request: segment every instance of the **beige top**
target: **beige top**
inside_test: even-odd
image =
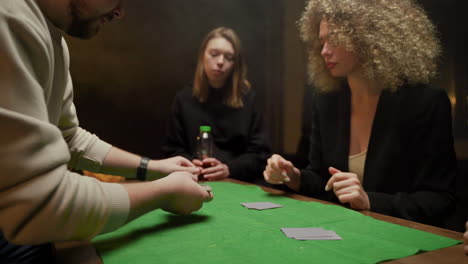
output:
[[[363,182],[364,173],[364,169],[367,152],[367,150],[363,151],[363,152],[349,156],[348,166],[350,172],[356,173],[361,183]]]
[[[0,231],[11,242],[19,244],[35,244],[53,241],[78,240],[90,239],[97,234],[113,230],[124,224],[128,216],[130,204],[128,194],[123,186],[118,184],[104,183],[72,172],[68,169],[84,169],[99,172],[101,165],[111,146],[79,127],[73,100],[73,89],[69,71],[69,59],[68,48],[61,34],[45,17],[34,0],[1,0],[0,6]]]

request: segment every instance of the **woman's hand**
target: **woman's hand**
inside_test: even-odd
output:
[[[327,191],[333,190],[335,194],[341,203],[350,203],[351,208],[358,210],[370,210],[370,202],[367,194],[364,190],[358,177],[355,173],[346,172],[342,172],[330,166],[329,171],[332,176],[327,183],[325,189]]]
[[[230,175],[229,167],[225,164],[215,158],[206,158],[202,160],[204,161],[195,160],[193,161],[195,165],[195,166],[200,167],[201,165],[201,174],[203,175],[203,179],[206,180],[210,181],[219,180],[229,177]]]
[[[295,167],[292,162],[288,161],[278,154],[274,154],[268,159],[266,168],[263,173],[265,179],[268,183],[273,184],[285,184],[293,190],[298,191],[300,184],[300,170]]]

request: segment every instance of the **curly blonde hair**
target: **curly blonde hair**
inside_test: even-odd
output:
[[[382,89],[396,90],[404,83],[428,83],[437,74],[437,60],[441,51],[435,28],[423,9],[414,0],[310,0],[298,22],[301,37],[306,45],[309,54],[308,63],[309,81],[322,91],[328,91],[336,89],[340,84],[342,80],[332,77],[326,67],[324,60],[321,56],[321,44],[318,38],[320,22],[325,18],[329,29],[329,40],[332,44],[343,45],[347,50],[357,54],[361,66],[366,77],[375,82]]]

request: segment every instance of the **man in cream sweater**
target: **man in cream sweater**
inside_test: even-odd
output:
[[[176,157],[164,160],[149,160],[114,147],[79,127],[74,105],[72,83],[69,72],[69,53],[61,32],[81,38],[89,38],[97,34],[102,25],[124,15],[121,0],[1,0],[0,5],[0,262],[31,263],[48,262],[47,258],[40,260],[41,250],[49,248],[52,241],[88,240],[99,234],[114,230],[148,211],[160,209],[179,214],[188,214],[201,208],[203,202],[211,200],[213,196],[196,183],[198,170],[191,162],[181,157]],[[85,169],[90,171],[124,176],[129,178],[154,179],[146,182],[127,184],[104,183],[74,173],[69,170]]]

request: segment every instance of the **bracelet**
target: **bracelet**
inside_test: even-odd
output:
[[[146,157],[142,157],[140,163],[139,167],[137,168],[137,172],[136,176],[138,180],[143,181],[147,180],[146,179],[147,169],[148,164],[150,160],[150,158]]]

